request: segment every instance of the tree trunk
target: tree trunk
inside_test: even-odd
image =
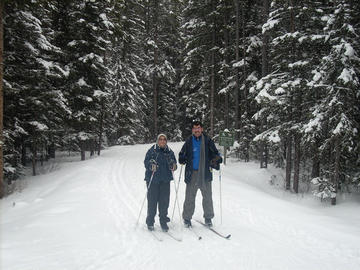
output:
[[[262,36],[263,45],[262,46],[262,77],[266,76],[269,72],[269,62],[268,58],[269,44],[269,36],[267,32],[265,32]],[[263,3],[263,23],[264,23],[268,20],[269,12],[269,0],[264,0]]]
[[[3,133],[3,10],[4,4],[2,0],[0,3],[0,197],[1,199],[4,195],[4,188],[5,188],[4,183],[3,166],[4,168],[3,157],[3,146],[4,142]]]
[[[291,177],[292,165],[292,147],[293,135],[291,131],[289,131],[288,136],[287,146],[286,165],[286,189],[289,190],[290,188]],[[289,103],[291,106],[289,106],[287,119],[290,124],[292,122],[294,118],[292,106],[297,106],[294,102],[293,93],[291,91],[295,92],[293,91],[290,86],[290,91]],[[290,16],[290,32],[293,33],[295,32],[294,9],[294,7],[293,0],[289,0]],[[291,46],[291,58],[294,63],[295,60],[295,46],[294,41],[292,41]],[[294,73],[292,69],[291,73],[291,77],[294,78]]]
[[[210,98],[210,137],[213,138],[214,136],[214,105],[215,85],[215,44],[215,19],[213,22],[212,39],[211,58],[211,79]],[[212,10],[215,10],[214,1],[212,1]]]
[[[225,52],[224,56],[225,64],[225,81],[227,86],[228,86],[229,68],[230,59],[229,58],[229,52],[228,52],[230,41],[230,37],[229,32],[227,28],[229,24],[229,15],[227,5],[226,8],[224,19],[224,27],[225,25],[224,34],[224,40]],[[229,125],[229,94],[227,90],[224,96],[224,125],[226,129],[230,128]]]
[[[340,139],[338,134],[335,139],[335,156],[334,173],[333,182],[335,189],[335,193],[337,193],[338,189],[339,182],[340,168],[340,158],[341,154],[340,145]],[[336,205],[336,196],[333,198],[331,198],[331,203],[332,205]]]
[[[286,140],[286,176],[285,180],[286,186],[286,190],[290,190],[291,175],[292,165],[292,136],[289,132],[287,139]]]
[[[293,188],[295,193],[298,193],[299,184],[300,172],[300,163],[301,159],[300,144],[300,134],[296,133],[294,137],[294,160],[294,177]]]
[[[104,100],[102,100],[101,105],[101,111],[99,125],[99,131],[97,149],[98,150],[97,153],[99,157],[101,151],[102,137],[103,133],[104,117],[105,111]]]
[[[86,158],[85,152],[86,153],[84,149],[81,149],[81,161],[84,161]]]
[[[26,150],[26,145],[24,141],[22,139],[21,146],[21,164],[24,166],[28,165],[27,164],[26,153],[27,155]]]
[[[319,177],[320,175],[320,162],[318,146],[318,141],[316,140],[314,148],[312,155],[312,168],[311,177],[314,178]]]
[[[246,73],[246,45],[245,26],[246,28],[245,21],[245,12],[246,8],[245,5],[245,1],[242,1],[242,44],[243,62],[242,71],[243,85],[242,98],[241,97],[242,102],[242,106],[240,106],[240,125],[239,123],[240,129],[243,127],[242,118],[245,113],[248,112],[247,98]]]
[[[56,143],[52,142],[51,143],[49,146],[49,157],[51,158],[55,158],[55,144]]]
[[[268,58],[269,42],[269,37],[267,33],[264,33],[262,37],[263,42],[262,51],[262,77],[265,77],[269,72]],[[265,141],[261,141],[260,144],[260,167],[263,168],[267,168],[268,157],[267,144]],[[269,10],[269,0],[264,0],[263,3],[263,23],[264,23],[268,20]],[[261,125],[261,130],[259,131],[263,132],[266,128],[266,121],[267,120],[263,119]]]
[[[94,156],[95,152],[95,147],[96,149],[95,144],[96,143],[95,139],[91,139],[89,143],[90,143],[90,155],[91,157]]]
[[[37,147],[35,143],[33,141],[32,146],[32,164],[33,176],[36,176],[36,171],[37,155]]]
[[[153,85],[153,101],[154,109],[153,107],[154,123],[154,137],[156,137],[158,133],[158,82],[157,75],[158,55],[158,51],[157,46],[156,48],[158,41],[158,8],[159,4],[157,0],[155,0],[154,3],[154,12],[155,10],[154,17],[154,22],[153,26],[154,30],[154,42],[156,46],[154,47],[154,67],[153,82],[152,87]]]
[[[238,137],[239,131],[238,133],[239,126],[239,91],[240,93],[239,86],[240,76],[239,72],[240,72],[238,67],[235,68],[236,77],[235,94],[234,93],[235,103],[235,114],[234,127],[236,131],[236,139],[240,138]],[[240,29],[239,14],[239,0],[234,0],[234,2],[236,13],[236,28],[235,32],[236,34],[235,47],[235,51],[236,63],[240,62],[239,61],[239,33]]]
[[[85,153],[86,146],[86,142],[82,141],[80,143],[81,161],[84,161],[86,158],[86,151]]]

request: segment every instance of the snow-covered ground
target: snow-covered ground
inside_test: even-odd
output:
[[[150,145],[130,146],[112,147],[102,152],[100,157],[81,162],[62,162],[51,165],[52,171],[39,176],[25,178],[26,188],[22,191],[11,195],[1,201],[0,240],[0,270],[47,270],[84,269],[88,270],[123,269],[188,269],[203,270],[218,269],[311,270],[343,270],[360,269],[360,226],[359,203],[355,197],[340,202],[337,206],[321,203],[310,195],[294,195],[268,184],[271,175],[280,173],[274,169],[259,169],[259,164],[236,162],[228,158],[228,164],[222,167],[222,199],[223,217],[221,225],[220,212],[219,173],[214,172],[213,193],[215,212],[214,227],[225,234],[231,233],[231,240],[222,239],[199,224],[194,223],[194,230],[203,237],[198,241],[194,234],[180,225],[179,212],[175,211],[174,221],[170,224],[172,232],[183,239],[179,243],[161,232],[162,242],[157,241],[145,228],[146,205],[143,209],[138,229],[135,225],[145,193],[143,158]],[[194,218],[202,219],[201,195],[199,191]],[[179,195],[181,206],[184,199],[185,183],[181,180]],[[169,143],[177,156],[182,143]],[[175,195],[172,183],[171,204],[169,210],[171,217]],[[174,173],[177,184],[180,168]]]

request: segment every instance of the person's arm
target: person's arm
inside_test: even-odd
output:
[[[147,170],[156,171],[157,167],[157,163],[152,157],[152,151],[153,151],[151,147],[146,154],[144,162],[144,165]]]
[[[219,167],[219,166],[222,162],[222,158],[220,154],[215,145],[214,141],[210,139],[209,142],[210,158],[211,156],[210,165],[211,167],[217,169],[218,171]]]
[[[150,168],[150,164],[149,164],[151,157],[151,149],[149,149],[146,154],[144,161],[144,165],[146,169],[149,169]]]
[[[186,152],[186,146],[187,142],[185,142],[179,154],[179,163],[182,164],[182,165],[187,163]]]
[[[177,168],[177,163],[175,155],[173,151],[171,151],[171,168],[169,168],[173,171],[175,171]]]

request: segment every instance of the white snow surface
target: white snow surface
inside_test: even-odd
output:
[[[158,241],[145,229],[146,203],[142,212],[139,226],[135,228],[141,205],[145,195],[144,170],[143,161],[146,152],[152,145],[143,145],[111,147],[103,151],[101,156],[84,161],[53,161],[47,164],[48,171],[38,176],[28,176],[21,180],[26,184],[26,188],[1,200],[0,242],[0,269],[19,270],[94,269],[98,270],[113,269],[192,269],[201,270],[218,269],[311,270],[360,269],[360,234],[359,199],[354,195],[347,195],[346,200],[338,197],[338,205],[334,206],[319,201],[311,195],[292,194],[275,185],[270,185],[269,181],[275,174],[280,180],[282,172],[274,168],[262,169],[254,162],[244,163],[228,157],[226,166],[222,166],[221,182],[222,198],[222,224],[220,214],[219,172],[214,172],[213,193],[215,215],[214,228],[226,234],[231,233],[231,240],[222,239],[198,223],[194,222],[194,230],[204,238],[200,240],[181,225],[177,209],[169,229],[183,241],[178,242],[161,232],[157,232],[163,239],[162,243]],[[202,220],[201,193],[198,191],[194,218]],[[185,187],[182,176],[179,191],[179,199],[182,207]],[[169,212],[171,218],[175,195],[173,182]],[[168,143],[177,155],[183,143]],[[179,181],[180,165],[175,174],[175,183]]]

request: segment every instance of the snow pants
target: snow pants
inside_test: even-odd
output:
[[[147,200],[148,204],[147,213],[146,224],[151,226],[154,224],[154,220],[158,205],[160,224],[165,224],[171,220],[167,217],[170,197],[170,182],[163,182],[155,183],[157,182],[152,182],[147,194]]]
[[[198,171],[193,170],[192,175],[191,182],[186,184],[186,191],[184,204],[183,209],[183,220],[191,220],[195,210],[195,202],[197,190],[200,189],[203,197],[202,202],[203,210],[204,214],[203,217],[207,219],[212,219],[214,216],[213,204],[212,195],[212,189],[211,182],[205,181],[205,185],[199,188],[198,181]]]

